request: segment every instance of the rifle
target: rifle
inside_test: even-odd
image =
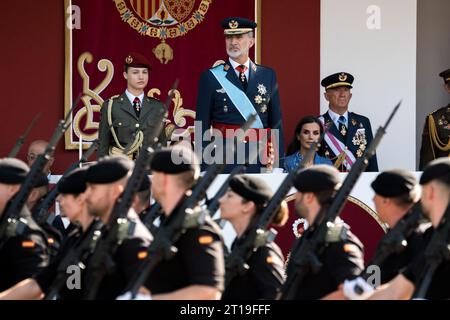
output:
[[[55,217],[55,215],[48,212],[49,209],[53,204],[59,194],[58,187],[60,179],[56,185],[53,188],[45,197],[40,205],[37,210],[38,213],[36,219],[37,223],[47,223],[51,225]],[[99,141],[97,138],[90,146],[86,152],[82,156],[80,160],[73,163],[63,174],[61,178],[65,177],[68,174],[80,166],[80,164],[87,162],[90,157],[95,151],[98,147]]]
[[[10,152],[8,156],[8,158],[15,158],[23,145],[25,141],[25,140],[40,117],[42,113],[38,113],[32,120],[28,127],[26,129],[24,133],[17,139],[15,144],[13,148]]]
[[[178,85],[178,78],[174,84],[166,101],[166,105],[159,110],[157,125],[152,132],[149,133],[148,145],[143,146],[135,163],[133,171],[122,194],[113,207],[107,227],[108,229],[106,236],[100,239],[97,245],[87,268],[91,272],[86,275],[88,285],[84,294],[84,298],[90,300],[95,299],[97,292],[104,277],[113,270],[115,264],[113,260],[113,256],[119,246],[125,238],[134,232],[136,224],[127,218],[128,212],[132,204],[134,197],[138,190],[144,177],[148,173],[150,160],[154,152],[152,148],[158,141],[158,138],[164,127],[165,119],[176,88]]]
[[[323,132],[317,142],[312,143],[307,153],[295,169],[288,173],[275,193],[263,210],[257,221],[247,229],[242,237],[243,240],[235,244],[225,263],[226,273],[225,286],[226,288],[237,275],[242,275],[250,269],[247,263],[251,257],[260,247],[264,246],[268,243],[273,242],[278,232],[272,228],[268,230],[273,218],[277,213],[281,203],[284,199],[293,185],[298,172],[305,168],[308,163],[313,159],[323,139],[325,132]]]
[[[450,203],[449,203],[438,226],[434,231],[429,243],[427,245],[424,253],[425,259],[425,267],[422,272],[415,285],[415,291],[413,295],[413,299],[424,299],[428,290],[436,270],[445,261],[450,260],[450,241],[449,237],[450,233]]]
[[[176,212],[172,212],[170,221],[166,224],[159,227],[154,239],[147,250],[147,256],[129,283],[126,291],[130,291],[132,299],[134,299],[139,289],[144,283],[150,274],[159,263],[164,260],[169,259],[175,254],[176,249],[173,245],[187,229],[200,225],[204,223],[207,215],[207,211],[195,210],[198,204],[204,197],[207,190],[213,181],[226,167],[226,156],[224,152],[222,162],[212,164],[191,190],[186,191],[185,197],[181,200]],[[245,133],[256,119],[256,115],[254,114],[249,117],[241,128]],[[236,151],[237,137],[235,136],[233,147],[233,155]]]
[[[315,219],[313,228],[314,232],[309,238],[304,236],[294,243],[294,248],[291,255],[290,262],[294,264],[295,268],[292,268],[293,272],[288,278],[282,290],[281,299],[294,299],[300,285],[309,272],[318,273],[322,266],[319,258],[327,241],[327,235],[329,231],[334,225],[335,219],[339,216],[352,189],[361,175],[367,167],[369,159],[374,155],[379,144],[386,131],[386,129],[400,106],[401,100],[391,113],[385,125],[379,127],[373,140],[365,152],[362,157],[358,158],[347,175],[346,178],[334,197],[330,205],[326,207],[322,207]]]
[[[149,211],[145,216],[142,220],[141,218],[141,220],[146,227],[148,229],[153,233],[155,226],[154,228],[153,223],[158,216],[161,210],[161,205],[157,202],[155,202]]]
[[[78,103],[81,96],[80,94],[67,114],[65,119],[61,120],[58,126],[55,130],[43,154],[38,155],[30,170],[21,186],[19,190],[10,201],[0,224],[0,249],[7,239],[12,236],[23,234],[27,227],[27,222],[20,217],[20,213],[25,205],[28,198],[35,184],[39,174],[42,173],[45,166],[49,161],[53,154],[57,144],[69,126],[71,113]]]

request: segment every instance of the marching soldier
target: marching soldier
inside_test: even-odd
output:
[[[424,249],[429,242],[434,232],[438,232],[443,223],[446,223],[445,212],[450,200],[450,159],[446,158],[442,158],[431,161],[425,168],[420,180],[422,187],[421,201],[424,214],[431,220],[432,227],[428,228],[423,235]],[[425,254],[425,250],[418,251],[414,260],[398,275],[384,286],[378,288],[370,299],[394,300],[405,299],[410,299],[413,295],[419,280],[424,271],[428,258]],[[436,269],[426,294],[426,299],[450,299],[450,288],[448,284],[450,280],[450,264],[448,260],[444,260]]]
[[[338,290],[346,279],[353,278],[359,275],[364,267],[363,246],[359,239],[350,231],[350,227],[337,217],[334,225],[329,231],[329,235],[336,235],[328,238],[323,251],[319,258],[323,265],[317,273],[309,272],[300,285],[295,295],[295,299],[309,300],[314,299],[343,299],[343,294]],[[300,172],[295,179],[294,185],[297,190],[295,203],[296,213],[308,222],[309,227],[298,241],[312,236],[315,231],[314,224],[322,208],[328,206],[340,184],[338,172],[334,167],[327,165],[316,165]],[[297,266],[290,260],[287,267],[287,282],[291,281],[292,273]],[[291,257],[296,254],[293,250]],[[335,236],[344,234],[346,236]]]
[[[77,245],[81,237],[91,225],[93,217],[88,214],[86,200],[86,176],[87,166],[77,169],[64,176],[58,185],[59,193],[58,199],[62,213],[66,217],[75,225],[79,226],[74,228],[64,242],[62,247],[55,259],[45,268],[38,273],[33,278],[28,278],[20,282],[10,289],[0,293],[0,299],[13,300],[23,300],[40,299],[49,288],[56,276],[58,271],[58,267],[61,261],[73,247]],[[81,290],[71,290],[64,288],[59,294],[59,299],[66,300],[77,300],[81,299]]]
[[[26,225],[23,231],[19,234],[9,234],[6,231],[0,235],[0,292],[22,280],[30,277],[38,272],[48,265],[49,259],[47,248],[46,236],[43,231],[32,218],[30,213],[25,205],[19,215],[22,220],[26,221]],[[5,213],[7,210],[8,203],[19,190],[29,171],[29,167],[21,160],[10,158],[5,158],[0,160],[0,226],[4,226],[8,223]]]
[[[99,157],[116,154],[122,154],[126,147],[129,147],[128,157],[135,160],[142,144],[146,145],[147,133],[151,131],[153,127],[157,126],[156,119],[159,119],[155,115],[161,108],[164,105],[156,99],[145,96],[144,90],[148,83],[149,78],[149,74],[151,70],[150,64],[144,56],[138,53],[129,53],[125,59],[125,69],[123,75],[127,82],[127,90],[121,95],[115,96],[104,102],[101,109],[101,118],[99,128],[99,146],[98,153]],[[166,138],[163,130],[159,140],[162,145],[166,145]]]
[[[284,259],[282,251],[273,241],[264,246],[260,247],[252,255],[248,262],[249,268],[247,272],[234,278],[225,289],[222,298],[224,300],[234,299],[238,300],[243,299],[275,299],[277,296],[284,282]],[[228,192],[220,199],[221,218],[228,220],[233,226],[237,234],[237,237],[233,245],[245,239],[245,234],[249,227],[256,223],[265,206],[273,195],[271,188],[262,180],[256,177],[249,175],[237,175],[230,180]],[[273,220],[273,225],[280,226],[287,222],[288,214],[287,204],[284,203]]]
[[[200,77],[197,101],[196,120],[201,121],[201,125],[204,153],[209,155],[207,146],[210,142],[205,134],[211,127],[220,131],[224,139],[233,138],[234,130],[240,127],[251,114],[256,113],[257,119],[249,133],[247,142],[256,142],[267,137],[266,141],[271,142],[264,145],[258,146],[261,157],[259,162],[248,167],[247,172],[260,173],[262,168],[272,169],[274,159],[282,159],[284,152],[283,139],[284,141],[280,101],[277,80],[274,70],[264,66],[256,64],[249,59],[249,50],[254,44],[254,29],[258,26],[255,22],[242,18],[228,18],[222,21],[225,37],[226,50],[229,57],[228,60],[204,72]],[[233,166],[237,165],[238,158],[226,168],[226,172],[232,171]],[[272,141],[272,137],[276,137],[275,132],[271,133],[271,129],[278,129],[278,141]],[[247,154],[253,154],[252,147],[246,147]],[[205,159],[201,159],[205,164]]]
[[[436,110],[428,115],[426,119],[422,135],[422,143],[420,153],[420,159],[419,170],[423,170],[427,163],[439,157],[448,157],[450,154],[450,102],[447,106]],[[447,69],[438,75],[444,79],[444,89],[450,94],[450,69]]]
[[[224,282],[224,262],[223,243],[220,229],[208,215],[204,223],[187,229],[173,245],[178,249],[171,259],[161,261],[150,274],[144,285],[149,290],[153,299],[176,300],[181,299],[190,300],[199,299],[204,300],[219,299],[223,290]],[[187,196],[187,192],[191,189],[198,178],[200,172],[198,162],[191,150],[180,146],[161,150],[156,152],[151,162],[152,178],[152,193],[164,211],[164,217],[161,222],[162,228],[172,220],[175,214],[181,214],[177,211],[179,205]],[[171,153],[180,155],[180,162],[175,163]]]
[[[351,90],[354,77],[345,71],[328,76],[321,81],[321,85],[325,88],[324,96],[329,103],[329,110],[320,117],[321,121],[328,130],[324,137],[325,142],[321,151],[325,156],[329,158],[340,171],[349,171],[356,159],[362,156],[367,146],[371,143],[373,136],[370,121],[367,117],[348,111],[349,103],[352,96]],[[368,160],[370,161],[366,171],[378,171],[378,167],[376,154]]]
[[[372,188],[375,192],[374,201],[375,207],[379,217],[390,229],[394,228],[397,224],[409,211],[420,198],[420,191],[415,176],[407,171],[398,169],[381,172],[371,184]],[[430,225],[426,223],[420,225],[417,229],[412,231],[407,237],[407,246],[403,251],[389,256],[380,267],[381,275],[381,284],[385,283],[391,280],[411,262],[417,253],[423,249],[423,244],[422,237],[423,233]]]
[[[27,203],[27,208],[31,211],[32,217],[35,221],[43,230],[46,234],[47,243],[49,252],[51,258],[55,257],[58,252],[60,245],[63,240],[63,234],[55,227],[51,224],[46,221],[41,217],[39,217],[39,207],[46,195],[48,191],[48,186],[49,182],[47,176],[42,172],[38,177],[28,198]]]

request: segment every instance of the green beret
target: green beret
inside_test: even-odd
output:
[[[376,178],[371,184],[371,186],[375,193],[381,196],[389,198],[392,197],[397,197],[408,193],[413,190],[417,183],[415,176],[411,173],[405,170],[399,169],[385,171],[379,174]]]
[[[4,158],[0,160],[0,183],[9,184],[18,184],[22,183],[25,179],[29,171],[28,165],[24,162],[18,159],[12,158]]]
[[[317,192],[325,190],[331,190],[335,189],[340,182],[338,173],[340,172],[334,167],[330,165],[314,165],[311,167],[303,170],[298,173],[294,180],[294,185],[296,189],[300,192]]]
[[[176,145],[170,148],[165,148],[155,152],[150,165],[152,171],[160,172],[168,174],[176,174],[189,171],[199,171],[199,167],[198,160],[194,153],[191,149],[181,145]]]
[[[231,190],[239,195],[243,198],[254,202],[257,204],[263,204],[270,200],[273,195],[273,191],[267,184],[264,180],[261,179],[254,176],[246,175],[236,175],[230,180],[229,185]]]
[[[425,167],[420,179],[420,184],[423,185],[433,180],[439,181],[449,186],[450,186],[450,158],[444,157],[446,158],[439,158],[432,161]]]
[[[97,163],[89,167],[86,174],[86,182],[94,184],[105,184],[112,183],[118,181],[123,178],[133,169],[134,165],[133,161],[123,156],[105,156],[100,159]]]

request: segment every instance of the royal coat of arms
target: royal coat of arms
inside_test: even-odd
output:
[[[186,34],[204,20],[206,14],[213,0],[114,0],[114,1],[123,21],[127,23],[141,35],[158,38],[162,41],[152,51],[156,57],[162,64],[166,64],[173,59],[173,50],[166,41]]]

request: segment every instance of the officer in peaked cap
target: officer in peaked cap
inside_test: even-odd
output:
[[[244,142],[254,142],[246,144],[246,157],[254,153],[256,142],[267,136],[266,143],[258,146],[261,157],[247,168],[247,173],[260,173],[278,166],[283,167],[278,160],[284,158],[284,141],[280,102],[276,74],[273,69],[260,65],[255,64],[249,57],[249,50],[255,44],[254,29],[258,26],[255,22],[245,18],[231,17],[223,20],[221,24],[225,38],[225,45],[228,58],[224,61],[220,60],[211,68],[203,72],[200,78],[197,102],[196,120],[201,122],[202,137],[212,128],[220,131],[224,140],[224,145],[216,145],[216,148],[223,148],[223,153],[229,152],[225,140],[233,138],[235,130],[239,128],[251,114],[257,113],[257,119]],[[245,157],[234,158],[233,163],[228,163],[225,172],[229,172],[237,165],[245,163]],[[207,148],[211,141],[207,137],[203,142],[203,148]],[[272,133],[271,130],[279,130]],[[276,132],[279,133],[276,140]]]
[[[440,108],[427,115],[422,134],[422,143],[420,153],[420,157],[419,170],[423,170],[426,164],[432,160],[441,157],[446,157],[450,155],[449,139],[450,121],[450,102],[448,105]],[[439,73],[439,76],[443,78],[445,91],[450,94],[450,68]]]
[[[147,142],[148,136],[161,121],[159,115],[161,109],[166,109],[163,103],[156,99],[145,96],[144,91],[148,83],[151,67],[149,62],[146,57],[139,53],[131,52],[124,59],[124,69],[123,76],[127,83],[127,87],[124,93],[112,97],[104,102],[101,109],[101,116],[99,128],[99,137],[100,143],[98,153],[100,157],[105,155],[120,154],[130,145],[128,155],[132,160],[137,157],[140,147]],[[162,145],[166,145],[166,139],[164,129],[158,138]]]
[[[349,73],[345,72],[339,72],[330,75],[324,78],[321,83],[325,90],[324,95],[329,104],[329,109],[319,118],[328,130],[323,143],[320,152],[333,161],[334,165],[341,171],[349,171],[356,159],[362,156],[365,150],[372,140],[373,136],[370,121],[367,117],[349,111],[349,105],[352,95],[351,90],[353,87],[354,76]],[[370,158],[366,171],[378,171],[377,159],[375,155]]]

